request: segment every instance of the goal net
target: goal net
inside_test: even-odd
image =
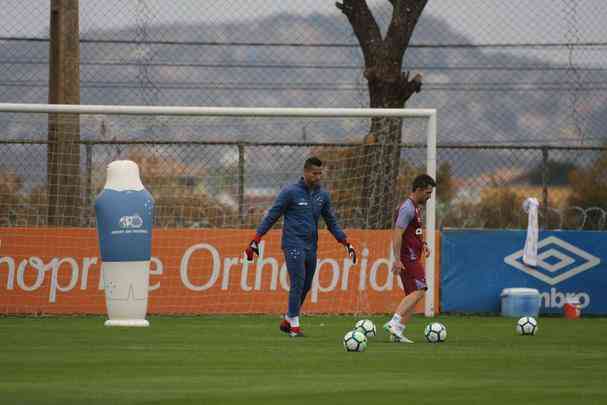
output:
[[[407,197],[413,177],[424,172],[436,177],[436,117],[435,110],[230,108],[85,106],[0,104],[0,314],[66,313],[102,314],[106,312],[94,204],[105,183],[108,164],[117,160],[131,160],[138,165],[143,184],[155,201],[150,269],[148,314],[255,313],[285,313],[287,305],[288,278],[281,246],[281,220],[263,239],[260,257],[249,264],[242,254],[281,188],[300,179],[306,158],[317,155],[323,162],[323,185],[330,193],[338,222],[357,250],[360,261],[354,266],[320,219],[317,272],[302,313],[390,313],[403,295],[400,279],[391,274],[391,229],[398,205]],[[426,237],[433,255],[426,262],[429,291],[425,304],[418,309],[430,316],[435,313],[438,301],[436,269],[434,198],[430,200],[425,211]]]

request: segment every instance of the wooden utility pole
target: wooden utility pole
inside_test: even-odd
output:
[[[49,114],[48,121],[47,175],[48,189],[48,226],[79,226],[82,201],[80,194],[80,127],[78,114]],[[80,86],[79,17],[79,0],[51,0],[50,23],[49,104],[80,104]]]

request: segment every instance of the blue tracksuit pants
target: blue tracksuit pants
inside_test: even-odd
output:
[[[290,287],[288,305],[288,311],[287,316],[292,317],[299,316],[301,307],[311,287],[316,269],[317,261],[317,254],[316,250],[309,250],[301,248],[286,248],[283,250],[284,254],[290,281]]]

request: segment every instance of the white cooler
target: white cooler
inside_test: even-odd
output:
[[[508,317],[517,317],[530,316],[537,317],[540,309],[541,299],[538,289],[528,288],[504,288],[501,293],[501,315]]]

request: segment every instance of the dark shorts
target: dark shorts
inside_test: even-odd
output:
[[[407,295],[415,291],[420,290],[427,290],[427,287],[425,275],[425,268],[423,264],[418,261],[413,262],[403,262],[405,270],[400,273],[400,275],[404,290]]]

